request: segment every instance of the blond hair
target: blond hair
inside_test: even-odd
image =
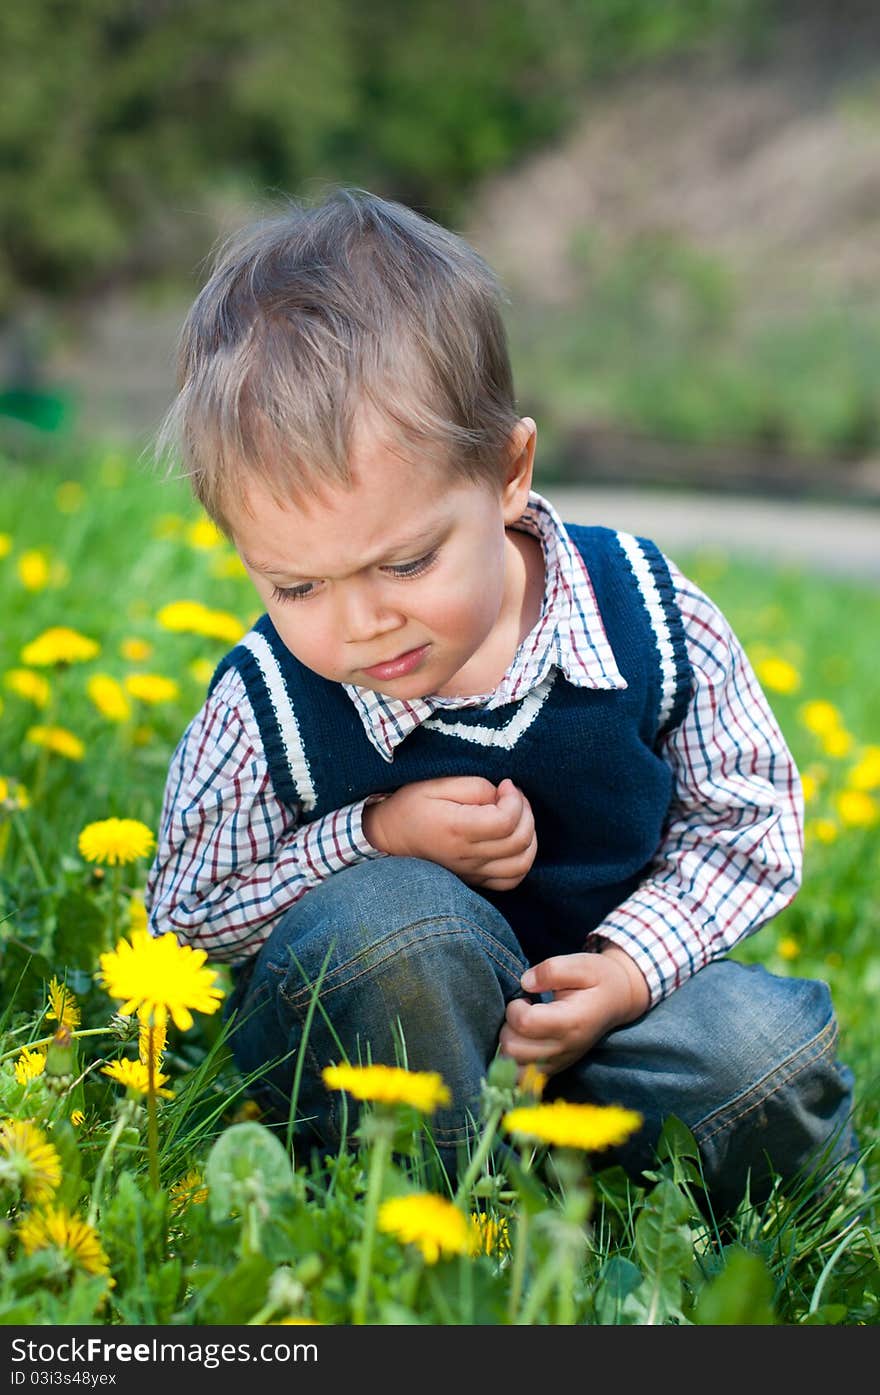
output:
[[[282,213],[245,228],[220,247],[208,279],[188,313],[179,339],[178,392],[157,437],[157,458],[179,460],[198,500],[221,527],[225,527],[224,506],[255,476],[280,500],[318,491],[323,484],[350,484],[349,454],[355,414],[364,403],[376,408],[408,458],[441,458],[453,473],[473,480],[500,480],[510,433],[517,420],[499,282],[487,264],[466,241],[410,208],[358,189],[338,188],[314,206],[292,200]]]

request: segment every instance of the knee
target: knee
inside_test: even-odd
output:
[[[479,962],[517,984],[526,964],[513,931],[497,909],[447,869],[423,859],[389,857],[361,863],[335,874],[303,898],[282,920],[262,953],[276,976],[288,975],[288,991],[298,991],[307,982],[314,984],[320,975],[326,988],[344,982],[352,987],[361,981],[389,978],[413,984],[459,979]]]
[[[828,987],[820,980],[778,979],[769,984],[756,979],[756,1013],[741,1023],[743,1030],[733,1034],[724,1059],[717,1062],[718,1072],[714,1092],[717,1107],[699,1121],[694,1131],[704,1156],[712,1161],[710,1169],[727,1180],[750,1171],[757,1196],[774,1170],[788,1180],[806,1168],[837,1161],[852,1154],[852,1074],[837,1061],[837,1024]]]
[[[727,1001],[721,994],[716,1001],[717,1016],[710,1066],[715,1078],[715,1093],[719,1100],[728,1101],[742,1094],[761,1093],[764,1088],[776,1088],[781,1080],[808,1080],[812,1063],[832,1053],[838,1032],[829,987],[820,980],[775,977],[759,966],[736,966],[740,972],[735,976],[723,972],[725,966],[717,965],[717,980],[726,979]]]

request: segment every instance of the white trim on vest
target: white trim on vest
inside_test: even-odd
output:
[[[661,679],[661,695],[657,725],[658,730],[662,729],[671,713],[677,689],[677,673],[674,649],[664,608],[654,576],[643,550],[635,536],[617,531],[617,539],[629,561],[638,582],[655,636],[660,657]]]
[[[537,716],[544,704],[554,683],[556,672],[555,667],[541,683],[523,698],[516,713],[504,727],[494,727],[458,722],[452,723],[434,718],[426,719],[422,725],[454,737],[481,745],[512,749]]]
[[[316,807],[317,800],[310,769],[303,745],[299,726],[287,690],[283,675],[271,647],[262,635],[252,630],[241,641],[243,646],[248,648],[256,660],[277,718],[282,742],[291,776],[304,810],[309,811]]]

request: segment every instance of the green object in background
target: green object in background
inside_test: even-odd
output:
[[[59,431],[69,422],[71,415],[71,402],[59,394],[20,389],[11,389],[0,392],[0,417],[10,417],[50,433]]]

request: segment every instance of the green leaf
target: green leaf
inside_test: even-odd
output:
[[[220,1220],[234,1211],[243,1211],[249,1202],[258,1197],[264,1201],[291,1191],[293,1184],[293,1172],[289,1156],[280,1140],[262,1124],[254,1121],[247,1121],[228,1127],[212,1146],[206,1163],[205,1178],[208,1187],[210,1212],[213,1219]]]
[[[596,1287],[593,1300],[596,1323],[603,1325],[620,1325],[629,1322],[641,1321],[643,1310],[641,1303],[630,1301],[642,1284],[644,1278],[641,1271],[635,1264],[621,1256],[617,1255],[611,1257],[602,1268]]]
[[[725,1268],[712,1279],[699,1295],[692,1320],[699,1325],[774,1325],[776,1321],[773,1304],[773,1280],[763,1260],[758,1256],[738,1247],[731,1247]]]
[[[693,1237],[688,1221],[691,1215],[691,1204],[672,1181],[662,1179],[651,1192],[637,1221],[635,1235],[636,1249],[644,1267],[647,1295],[646,1324],[662,1323],[672,1316],[681,1317],[681,1280],[693,1270]]]

